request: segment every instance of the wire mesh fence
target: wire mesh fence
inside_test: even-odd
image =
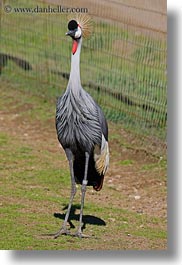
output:
[[[122,122],[123,126],[130,126],[137,129],[142,133],[153,133],[165,140],[166,132],[167,106],[166,47],[167,24],[166,7],[166,1],[121,1],[117,0],[87,1],[60,1],[52,0],[47,1],[3,0],[1,4],[0,39],[0,78],[5,78],[17,84],[17,89],[22,89],[53,100],[65,90],[69,76],[71,41],[65,34],[67,30],[68,15],[79,12],[86,13],[92,17],[93,23],[93,32],[90,38],[83,41],[81,60],[81,78],[84,89],[88,91],[102,107],[108,118],[114,121]]]

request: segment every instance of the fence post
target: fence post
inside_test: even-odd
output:
[[[2,17],[2,1],[4,0],[0,0],[0,40],[1,38],[1,27],[2,21],[1,23]]]
[[[2,21],[1,23],[2,17],[2,6],[3,2],[2,4],[3,0],[0,0],[0,38],[1,36],[1,25]]]

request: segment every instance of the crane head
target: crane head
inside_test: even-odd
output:
[[[77,48],[79,41],[82,37],[82,36],[86,38],[91,34],[92,30],[92,26],[91,21],[89,16],[84,14],[77,14],[75,18],[71,18],[70,16],[70,19],[68,23],[68,32],[65,34],[67,35],[71,37],[72,37],[73,41],[72,51],[73,55],[77,50]]]
[[[76,20],[70,20],[68,24],[68,29],[69,31],[65,34],[67,35],[71,37],[72,37],[73,41],[72,52],[72,54],[76,54],[75,53],[77,49],[79,39],[82,37],[82,31],[80,26],[77,22]]]
[[[72,37],[74,39],[80,39],[82,34],[81,26],[78,24],[76,20],[71,20],[70,22],[69,20],[68,27],[69,31],[65,34],[68,35]]]

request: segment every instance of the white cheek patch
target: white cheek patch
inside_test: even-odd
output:
[[[78,25],[78,28],[75,34],[75,38],[80,38],[82,33],[81,29]]]

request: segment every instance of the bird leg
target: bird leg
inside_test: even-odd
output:
[[[65,150],[68,160],[69,160],[69,164],[71,176],[71,190],[70,199],[68,207],[63,224],[61,228],[54,236],[54,238],[56,238],[60,235],[62,234],[69,235],[70,233],[70,232],[67,228],[67,224],[69,217],[72,204],[74,196],[75,196],[76,192],[76,185],[74,176],[73,165],[73,156],[72,152],[68,149]]]
[[[82,227],[83,225],[82,220],[83,214],[84,200],[85,196],[86,188],[88,182],[87,177],[88,171],[89,157],[89,153],[86,152],[85,155],[85,167],[84,178],[82,182],[81,193],[82,193],[81,198],[81,207],[80,211],[79,226],[77,231],[75,235],[76,236],[81,238],[84,237],[89,237],[85,235],[82,232]]]

